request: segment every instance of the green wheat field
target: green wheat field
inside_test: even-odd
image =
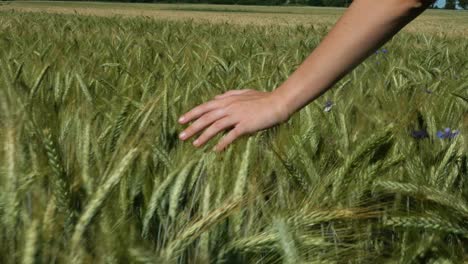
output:
[[[14,9],[0,8],[0,263],[394,263],[468,263],[468,35],[452,33],[458,23],[468,24],[468,13],[428,12],[421,21],[440,18],[440,28],[427,29],[420,21],[398,35],[325,94],[297,113],[286,123],[238,140],[219,155],[211,150],[221,134],[200,150],[177,138],[184,127],[177,123],[178,117],[195,106],[231,89],[250,88],[269,92],[281,84],[319,43],[342,11],[315,10],[323,17],[316,22],[277,25],[259,15],[257,24],[200,21],[196,19],[155,19],[150,16],[107,16]],[[222,17],[226,7],[205,6],[204,10]],[[229,16],[255,14],[257,7],[242,7],[242,13],[229,12]],[[288,16],[296,16],[300,8],[292,7]],[[327,101],[332,103],[332,109],[323,110]],[[309,7],[304,16],[315,11]]]

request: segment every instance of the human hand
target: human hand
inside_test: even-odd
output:
[[[182,140],[186,140],[204,129],[203,133],[193,142],[193,146],[200,147],[220,132],[230,128],[232,129],[217,143],[214,150],[220,152],[240,136],[253,133],[273,126],[289,119],[289,114],[281,102],[281,99],[273,92],[265,92],[247,89],[241,90],[231,90],[221,95],[218,95],[213,99],[194,108],[180,117],[179,123],[186,124],[191,121],[196,120],[178,136]]]

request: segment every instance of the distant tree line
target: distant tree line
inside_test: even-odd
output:
[[[468,10],[468,0],[446,0],[445,6],[441,7],[439,7],[434,4],[430,7],[432,8],[436,8],[451,9],[453,10],[461,8],[464,9]]]
[[[344,7],[349,6],[352,2],[352,0],[98,0],[96,1],[109,2],[129,2],[152,3],[195,3],[218,4],[227,4],[250,5],[298,5],[321,6]],[[71,1],[77,1],[73,0]]]
[[[350,5],[353,0],[92,0],[90,1],[109,2],[119,2],[142,3],[194,3],[217,4],[228,4],[251,5],[300,5],[321,6],[342,7],[346,7]],[[61,1],[89,1],[87,0],[58,0]],[[0,0],[1,1],[16,1],[14,0]]]
[[[110,2],[130,2],[137,3],[135,2],[144,3],[194,3],[217,4],[221,4],[256,5],[304,5],[313,6],[336,7],[347,7],[351,4],[353,0],[95,0],[93,1]],[[444,7],[439,7],[434,4],[432,4],[430,8],[434,8],[455,9],[459,8],[468,9],[468,0],[446,0],[446,3]],[[81,1],[79,0],[70,0],[73,1]],[[0,0],[1,1],[7,1],[5,0]],[[67,0],[61,0],[64,1],[69,1]]]
[[[464,9],[468,9],[468,0],[446,0],[445,10],[446,9],[457,9],[457,6]]]

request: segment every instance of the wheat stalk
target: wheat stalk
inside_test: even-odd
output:
[[[109,152],[112,152],[111,153],[115,151],[117,142],[121,134],[124,124],[127,119],[130,105],[129,101],[127,101],[124,105],[121,111],[118,115],[115,122],[114,127],[111,133],[111,137],[109,145]]]
[[[220,207],[212,211],[206,216],[195,222],[180,232],[180,234],[176,236],[177,239],[169,243],[164,252],[167,260],[169,260],[176,256],[188,246],[204,232],[227,217],[241,204],[241,200],[230,200],[225,203]]]
[[[88,87],[85,82],[82,78],[77,72],[75,75],[75,76],[78,82],[79,86],[81,90],[85,96],[86,100],[90,102],[91,104],[93,101],[93,99],[89,91]]]
[[[205,232],[201,235],[200,242],[200,250],[202,257],[205,261],[209,261],[210,249],[210,232]],[[204,192],[203,196],[202,205],[202,216],[205,217],[209,214],[210,207],[211,191],[211,186],[209,182],[207,182]]]
[[[48,159],[49,166],[51,167],[54,173],[54,176],[52,180],[53,184],[53,191],[56,202],[57,207],[60,212],[65,213],[66,218],[64,226],[65,230],[67,234],[71,232],[72,226],[72,221],[74,220],[75,214],[71,206],[71,196],[69,183],[66,180],[66,176],[59,153],[55,146],[50,129],[43,130],[44,136],[43,141],[44,143]]]
[[[85,187],[89,195],[93,192],[93,183],[91,178],[90,177],[89,169],[90,153],[90,125],[91,124],[87,123],[84,128],[83,134],[82,149],[81,153],[82,167],[82,176]]]
[[[177,211],[179,203],[179,199],[180,199],[183,192],[183,190],[189,175],[193,167],[197,162],[196,160],[191,160],[181,171],[177,177],[172,188],[169,199],[169,216],[173,218],[173,220],[176,216]]]
[[[273,224],[278,233],[279,243],[280,247],[282,250],[284,258],[284,263],[289,264],[300,262],[299,255],[294,240],[285,220],[280,218],[273,219]]]
[[[249,171],[249,167],[251,156],[252,147],[254,139],[251,136],[248,140],[245,152],[244,152],[239,170],[234,187],[233,194],[233,199],[240,199],[244,195],[245,189],[247,182],[247,178]],[[243,220],[241,215],[242,213],[235,216],[233,225],[234,231],[236,234],[240,231]]]
[[[337,199],[341,190],[343,185],[350,181],[352,176],[348,174],[354,169],[362,165],[362,161],[366,159],[375,149],[382,145],[390,142],[392,138],[392,134],[391,132],[392,126],[388,126],[385,130],[378,133],[374,135],[370,138],[361,144],[345,161],[342,167],[338,170],[337,175],[334,181],[333,186],[332,195],[334,199]]]
[[[38,241],[38,221],[34,220],[33,222],[29,224],[29,227],[27,232],[26,233],[25,241],[26,241],[23,252],[23,256],[22,263],[25,264],[31,264],[35,263],[35,256],[38,249],[37,247]]]
[[[438,190],[434,188],[422,185],[418,185],[410,183],[404,183],[389,181],[379,181],[374,183],[374,188],[378,188],[383,189],[386,191],[419,197],[429,200],[442,205],[453,209],[464,217],[468,219],[468,206],[462,198],[453,196],[449,193],[442,191]]]
[[[34,97],[38,90],[40,85],[44,78],[46,74],[50,67],[50,65],[46,65],[40,73],[36,80],[31,88],[30,95],[30,101]]]
[[[119,164],[113,171],[107,179],[105,183],[98,188],[90,200],[79,219],[75,227],[75,229],[71,239],[71,253],[74,253],[74,250],[78,249],[79,244],[86,229],[89,225],[94,217],[102,206],[105,200],[109,197],[110,193],[114,188],[118,184],[122,178],[125,172],[135,157],[137,153],[138,149],[134,148],[129,150],[127,154],[122,158]]]
[[[7,128],[4,147],[6,171],[5,201],[2,218],[5,226],[6,239],[10,241],[15,241],[17,236],[15,231],[17,226],[20,205],[17,190],[18,186],[17,161],[17,139],[16,130],[9,124],[10,128]],[[16,247],[14,243],[9,243],[7,246],[13,251],[15,251]]]
[[[146,212],[144,216],[143,223],[143,227],[142,236],[145,237],[148,235],[149,227],[150,222],[157,208],[163,197],[166,193],[172,183],[176,178],[179,172],[178,170],[174,170],[169,174],[159,186],[154,186]]]
[[[438,231],[451,233],[462,236],[468,239],[468,229],[463,228],[458,225],[443,219],[435,215],[427,215],[423,216],[415,216],[401,217],[397,216],[389,217],[384,218],[382,224],[385,226],[397,227],[410,228],[419,228]]]

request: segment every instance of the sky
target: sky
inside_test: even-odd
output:
[[[445,6],[445,0],[439,0],[435,3],[440,7],[441,7]]]

